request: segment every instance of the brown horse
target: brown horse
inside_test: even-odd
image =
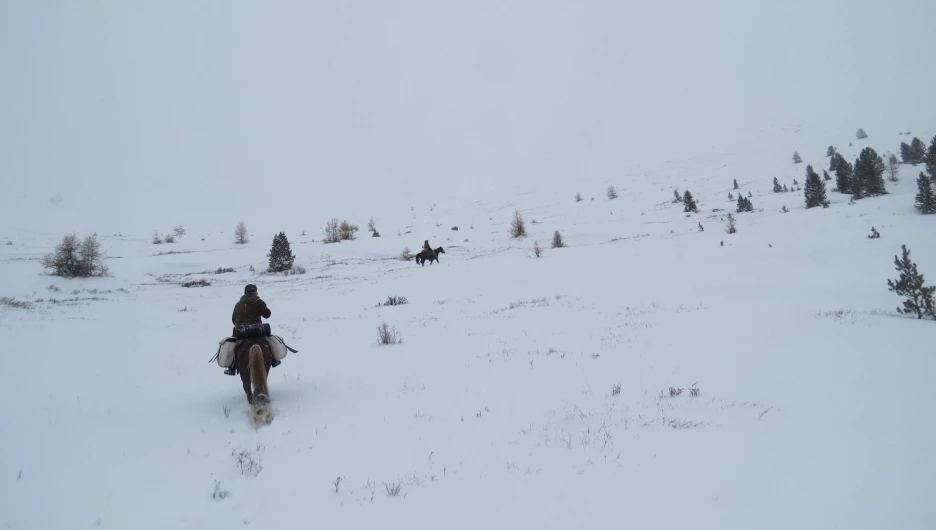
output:
[[[267,377],[272,365],[273,355],[271,347],[265,338],[245,339],[237,345],[235,349],[236,368],[241,377],[244,390],[251,408],[251,418],[254,424],[269,424],[272,420],[271,402],[267,382]]]

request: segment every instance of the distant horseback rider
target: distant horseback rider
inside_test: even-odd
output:
[[[424,252],[428,255],[431,256],[435,256],[435,253],[429,244],[428,240],[425,240],[424,243],[422,250]]]
[[[271,312],[264,301],[259,297],[257,286],[253,284],[249,284],[244,288],[244,293],[234,307],[232,314],[232,322],[235,326],[245,324],[262,324],[261,317],[266,318],[270,318]],[[233,366],[226,369],[224,373],[228,375],[235,375],[235,370]],[[281,362],[274,357],[272,367],[278,366]],[[264,344],[266,350],[269,348],[268,344]],[[266,343],[265,338],[262,342]]]

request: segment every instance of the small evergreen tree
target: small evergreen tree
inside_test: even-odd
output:
[[[802,159],[798,152],[795,151],[793,155],[793,161],[795,164],[802,163]]]
[[[613,185],[607,188],[606,193],[610,201],[611,200],[618,198],[618,194],[616,190]]]
[[[850,163],[846,160],[838,152],[832,157],[835,162],[836,186],[838,191],[841,193],[851,193],[852,189],[852,182],[854,170]]]
[[[674,189],[674,198],[673,203],[679,203],[683,201],[683,197],[681,195],[678,191],[678,189]]]
[[[564,241],[559,231],[555,229],[552,241],[552,248],[561,248],[565,247]]]
[[[835,172],[837,168],[837,164],[840,156],[836,151],[835,153],[833,153],[830,159],[830,162],[828,171],[833,172]]]
[[[917,180],[918,186],[918,192],[915,198],[915,208],[923,214],[936,214],[936,190],[933,189],[933,184],[930,178],[925,174],[921,172]]]
[[[698,213],[697,206],[692,195],[687,189],[683,197],[684,208],[684,212],[693,212]]]
[[[733,194],[730,192],[729,191],[728,197],[730,201],[733,201],[734,199]]]
[[[773,182],[773,192],[775,193],[779,193],[783,191],[783,190],[777,178],[778,177],[774,177]]]
[[[807,165],[807,175],[804,192],[806,205],[807,209],[823,205],[827,201],[825,184],[819,176],[813,169],[811,165]]]
[[[928,287],[924,285],[924,276],[918,272],[917,267],[910,259],[906,245],[902,245],[902,258],[898,259],[896,255],[894,259],[895,267],[900,274],[899,280],[895,281],[887,279],[889,290],[907,298],[903,303],[904,309],[897,308],[898,312],[904,314],[916,313],[919,319],[923,318],[924,314],[931,317],[935,316],[933,294],[936,287]]]
[[[828,172],[824,170],[823,173],[823,179],[824,181],[828,181],[832,180],[832,178],[828,173]]]
[[[868,137],[868,136],[865,131],[861,128],[859,128],[856,132],[856,138],[859,139],[864,139]]]
[[[735,218],[729,213],[728,212],[726,232],[730,234],[732,234],[736,233]]]
[[[866,196],[873,196],[882,195],[887,193],[883,176],[884,172],[884,163],[880,156],[872,148],[868,147],[862,150],[855,164],[854,173],[854,178],[852,182],[853,187],[852,192],[855,198],[859,199]]]
[[[737,213],[745,212],[752,212],[754,207],[750,198],[739,195],[737,202]]]
[[[292,269],[295,258],[291,251],[290,245],[284,232],[281,232],[273,238],[271,249],[268,255],[269,259],[269,272],[283,272]]]
[[[736,179],[734,179],[733,182],[733,187],[735,190],[739,189],[739,186]]]

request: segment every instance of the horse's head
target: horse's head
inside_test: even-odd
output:
[[[441,253],[445,253],[444,249],[441,247],[437,247],[439,248],[435,249],[435,253],[437,254]]]

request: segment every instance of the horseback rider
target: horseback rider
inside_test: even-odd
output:
[[[424,243],[422,250],[424,252],[428,255],[434,257],[435,253],[428,243],[428,240],[425,240]]]
[[[259,297],[257,286],[253,284],[249,284],[245,287],[243,295],[236,304],[232,313],[232,322],[235,326],[243,324],[262,324],[261,317],[269,319],[272,313],[264,301]],[[236,375],[233,366],[226,369],[224,373],[228,375]],[[273,367],[277,366],[282,362],[273,358]]]

